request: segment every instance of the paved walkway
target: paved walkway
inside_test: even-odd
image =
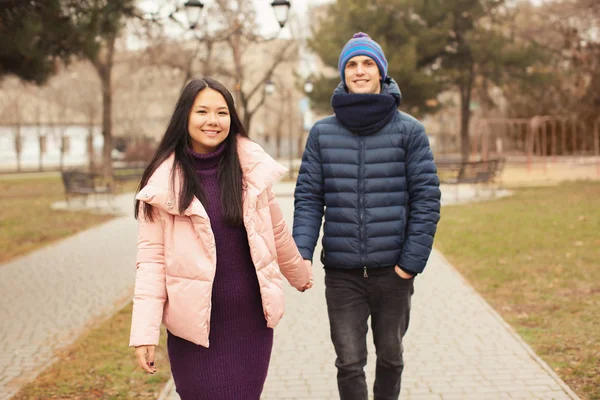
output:
[[[111,314],[121,305],[130,300],[135,273],[135,250],[137,242],[137,226],[135,220],[130,216],[116,219],[0,266],[0,400],[9,399],[25,383],[32,379],[54,360],[55,351],[73,342],[85,328],[98,319]],[[132,194],[118,198],[124,212],[126,205],[131,205]]]
[[[131,194],[118,197],[112,212],[127,215],[0,266],[0,366],[0,400],[8,399],[22,386],[53,361],[55,351],[72,343],[83,330],[98,319],[108,315],[131,298],[135,269],[136,224],[131,215]],[[514,397],[553,399],[576,399],[545,364],[536,358],[530,351],[439,254],[434,252],[426,273],[416,281],[413,316],[406,342],[406,365],[403,394],[406,399],[445,399],[458,398],[473,399]],[[329,337],[324,298],[321,267],[315,265],[316,285],[311,291],[301,294],[290,288],[287,292],[287,313],[277,330],[271,368],[263,399],[336,399],[334,356]],[[288,220],[292,217],[292,183],[281,183],[275,189]],[[461,188],[458,197],[445,187],[443,204],[473,200],[474,192],[468,188]],[[370,357],[368,367],[368,377],[372,383],[374,363]],[[164,393],[171,398],[178,398],[172,393]],[[488,194],[480,193],[481,200]]]
[[[462,278],[438,251],[434,251],[424,274],[416,279],[410,328],[405,339],[405,367],[401,399],[414,400],[420,399],[443,400],[458,399],[489,400],[504,399],[574,399],[578,398]],[[315,287],[303,294],[290,287],[286,287],[286,315],[275,330],[275,343],[268,377],[262,399],[269,400],[304,399],[321,400],[338,399],[336,382],[335,355],[329,337],[329,329],[324,294],[324,274],[320,264],[315,264]],[[366,370],[368,382],[372,387],[375,367],[374,346],[369,335],[369,357]],[[293,212],[293,198],[279,196],[279,201],[289,223]],[[179,400],[171,381],[162,396],[166,400]],[[453,203],[454,194],[444,190],[444,204]],[[466,188],[461,188],[461,197],[473,192]],[[318,247],[314,254],[321,253]]]

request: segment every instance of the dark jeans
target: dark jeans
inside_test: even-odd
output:
[[[368,317],[371,316],[371,324],[377,356],[374,400],[396,400],[400,397],[401,375],[404,367],[402,339],[408,328],[411,302],[411,297],[414,291],[413,283],[414,279],[405,280],[397,275],[393,268],[369,269],[367,278],[362,270],[347,270],[327,268],[325,278],[326,296],[332,341],[337,355],[336,363],[338,387],[341,400],[368,400],[368,393],[364,370],[367,360],[367,348],[366,337],[368,329]]]

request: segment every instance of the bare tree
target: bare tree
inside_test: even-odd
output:
[[[102,134],[104,139],[103,148],[103,175],[106,180],[112,180],[112,151],[113,145],[112,130],[112,102],[113,98],[112,77],[117,41],[125,28],[127,19],[138,17],[138,11],[134,0],[79,0],[70,2],[68,9],[73,20],[77,21],[78,39],[84,43],[82,57],[92,64],[97,73],[101,83],[102,107]]]
[[[600,25],[600,4],[591,0],[581,0],[548,3],[542,6],[534,7],[525,3],[519,5],[514,25],[515,36],[533,41],[547,52],[551,57],[535,66],[527,72],[528,78],[525,85],[516,81],[506,81],[504,89],[509,99],[510,109],[514,116],[522,116],[559,114],[560,115],[574,114],[579,115],[590,121],[597,116],[600,102],[600,39],[596,28]]]
[[[265,104],[266,96],[264,89],[265,83],[271,78],[278,67],[284,63],[297,59],[298,48],[296,40],[282,41],[271,38],[265,39],[259,34],[255,19],[255,11],[250,0],[237,0],[233,1],[217,0],[221,18],[227,32],[232,33],[227,36],[227,43],[233,56],[234,68],[230,69],[223,67],[218,70],[220,74],[233,80],[236,99],[243,123],[247,130],[251,131],[252,120],[257,111]],[[256,54],[261,47],[267,50],[264,59],[257,59]],[[251,71],[252,64],[260,63],[260,69]]]
[[[201,24],[191,34],[185,24],[172,17],[179,25],[186,40],[176,41],[169,37],[164,29],[149,29],[144,32],[146,36],[145,41],[152,44],[146,49],[147,63],[156,66],[167,66],[179,72],[184,85],[194,76],[212,76],[223,81],[233,89],[237,108],[244,125],[249,132],[252,130],[252,119],[265,103],[264,84],[282,64],[292,61],[297,57],[297,46],[294,40],[277,40],[261,36],[255,20],[255,9],[251,0],[216,0],[205,10],[205,18],[211,23]]]
[[[139,61],[147,66],[166,67],[178,72],[181,77],[181,88],[198,73],[204,76],[212,75],[213,56],[215,45],[225,40],[219,34],[211,31],[208,25],[203,24],[191,31],[189,27],[171,13],[167,20],[176,24],[182,33],[182,38],[174,38],[168,32],[166,23],[148,23],[140,22],[134,29],[140,41],[147,44],[143,52],[139,54]],[[213,4],[207,7],[209,12],[215,8]]]
[[[100,85],[99,77],[89,63],[83,62],[78,62],[63,70],[58,75],[51,79],[48,85],[42,89],[41,95],[45,97],[48,102],[55,103],[65,112],[57,122],[62,124],[76,122],[83,122],[87,125],[88,131],[86,142],[86,147],[88,158],[88,166],[90,170],[95,170],[95,153],[93,145],[95,127],[100,124],[100,112],[102,105],[101,94],[98,89]]]

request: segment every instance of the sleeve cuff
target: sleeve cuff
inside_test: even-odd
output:
[[[415,276],[419,275],[418,274],[417,272],[406,269],[399,265],[399,267],[400,269],[408,274]]]
[[[302,248],[298,248],[300,254],[304,260],[308,260],[312,262],[312,252]]]

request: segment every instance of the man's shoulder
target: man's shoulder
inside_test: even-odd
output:
[[[395,121],[397,127],[401,134],[409,135],[415,132],[424,131],[425,129],[422,122],[416,118],[409,114],[399,110],[396,114]]]
[[[339,122],[336,117],[334,113],[317,121],[313,126],[313,128],[325,127],[326,126],[331,125],[335,125],[335,126],[339,125]]]
[[[310,133],[310,137],[315,140],[323,135],[328,135],[333,133],[337,131],[341,126],[341,125],[334,114],[329,116],[322,118],[315,122],[311,128]]]
[[[396,117],[396,121],[397,121],[404,124],[409,127],[411,127],[416,124],[422,124],[417,118],[403,111],[399,110],[398,111]]]

